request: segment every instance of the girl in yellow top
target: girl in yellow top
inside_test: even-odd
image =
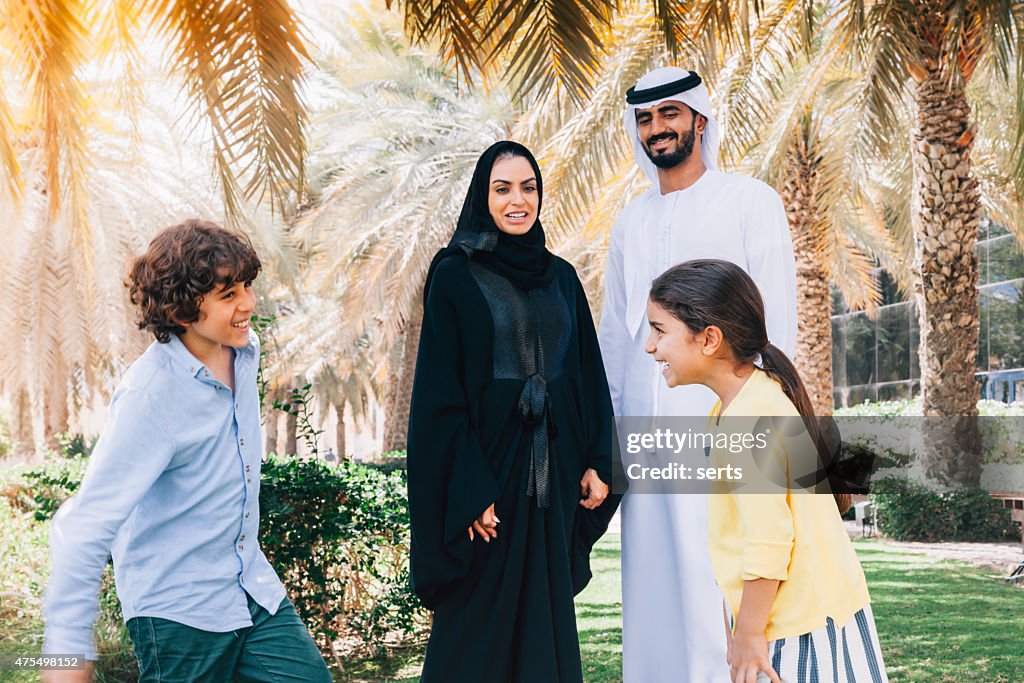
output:
[[[720,495],[709,495],[709,545],[716,577],[727,603],[728,662],[734,683],[887,682],[863,572],[841,521],[833,496],[797,490],[764,494],[736,493],[723,486]],[[795,366],[767,338],[763,302],[755,283],[738,265],[718,260],[693,260],[671,268],[653,282],[647,312],[651,333],[645,349],[661,364],[668,386],[703,383],[720,397],[712,417],[815,416]]]

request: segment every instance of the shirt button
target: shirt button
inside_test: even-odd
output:
[[[247,472],[251,471],[251,467],[250,465],[246,465],[245,467],[245,471]]]
[[[240,445],[243,446],[245,445],[244,437],[239,440]]]
[[[247,477],[246,480],[249,483],[251,483],[251,477]]]
[[[247,518],[248,518],[250,514],[247,510],[244,514],[244,517]]]
[[[239,540],[242,541],[244,541],[245,537],[244,533],[243,535],[241,535]]]
[[[239,551],[243,551],[244,550],[244,546],[241,544],[239,544],[238,547]]]

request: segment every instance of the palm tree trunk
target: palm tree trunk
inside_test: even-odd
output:
[[[399,437],[396,433],[396,427],[392,418],[396,411],[396,406],[399,399],[401,379],[402,357],[404,346],[404,330],[400,342],[395,344],[389,352],[387,381],[385,391],[383,410],[383,427],[382,450],[385,454],[393,449]]]
[[[12,435],[19,448],[19,452],[30,453],[33,457],[29,460],[41,459],[45,450],[34,447],[34,425],[30,402],[27,390],[20,389],[15,393],[15,398],[12,402]]]
[[[393,391],[386,416],[385,432],[383,448],[384,452],[403,450],[407,449],[407,435],[412,386],[422,320],[418,305],[414,305],[402,336],[402,346],[396,369],[398,373],[395,386],[390,385],[391,379],[389,377],[389,390]]]
[[[786,208],[792,234],[797,276],[797,296],[798,334],[795,364],[807,390],[816,415],[831,415],[833,411],[833,398],[830,277],[824,252],[825,228],[819,215],[820,209],[818,198],[818,167],[821,161],[816,135],[810,132],[809,122],[804,120],[786,156],[787,162],[786,177],[780,193]]]
[[[926,421],[925,470],[929,476],[946,482],[978,487],[981,467],[978,430],[976,422],[979,389],[974,375],[979,331],[977,259],[974,252],[979,224],[980,205],[977,183],[971,172],[970,153],[974,134],[970,122],[970,111],[961,82],[951,84],[936,65],[919,73],[916,91],[917,120],[912,140],[913,181],[912,220],[915,246],[914,269],[915,298],[920,320],[920,364],[924,415],[947,418]]]
[[[333,405],[337,416],[336,435],[336,454],[338,462],[346,459],[346,449],[347,451],[346,439],[345,406],[346,402],[343,397]]]
[[[274,394],[270,396],[270,407],[266,409],[264,414],[265,418],[264,432],[265,438],[265,446],[264,453],[268,455],[271,453],[278,453],[278,437],[279,411],[272,407]]]
[[[285,427],[285,436],[284,453],[293,456],[298,454],[298,415],[293,411],[286,412]],[[291,386],[294,387],[298,386],[298,381],[296,377],[292,382]]]
[[[60,392],[47,392],[45,410],[45,442],[48,448],[59,451],[59,443],[57,436],[62,433],[67,432],[69,428],[69,419],[70,415],[66,393]]]

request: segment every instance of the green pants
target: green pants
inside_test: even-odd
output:
[[[204,631],[162,618],[140,617],[130,619],[127,624],[140,669],[140,683],[258,683],[297,682],[331,683],[331,677],[322,657],[291,602],[286,598],[273,616],[249,597],[248,603],[253,626],[222,633]]]

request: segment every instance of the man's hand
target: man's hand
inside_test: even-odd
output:
[[[581,480],[581,497],[580,504],[587,509],[592,510],[600,506],[606,498],[609,491],[608,486],[601,480],[596,471],[592,468],[588,468],[585,472]]]
[[[772,683],[783,683],[771,665],[768,653],[768,642],[765,634],[742,634],[737,632],[733,637],[729,655],[732,683],[757,683],[758,672],[764,672]]]
[[[93,662],[87,661],[83,669],[73,670],[59,670],[53,669],[42,671],[42,683],[91,683],[93,680]]]
[[[493,502],[472,524],[468,530],[468,534],[471,541],[475,540],[475,536],[479,536],[489,543],[491,538],[496,538],[497,534],[497,527],[500,521],[495,514]]]

